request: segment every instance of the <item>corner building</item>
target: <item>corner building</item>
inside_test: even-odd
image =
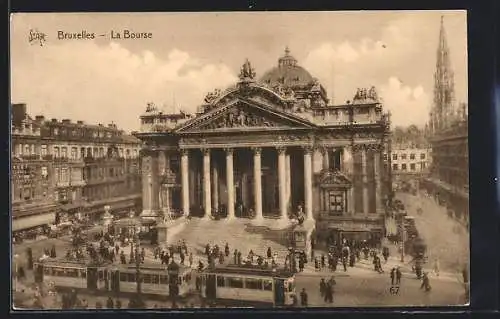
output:
[[[142,152],[143,190],[143,217],[157,219],[165,212],[177,211],[184,215],[207,218],[216,214],[226,219],[249,218],[261,223],[290,225],[290,217],[300,211],[304,216],[306,225],[320,237],[338,242],[342,239],[380,239],[384,231],[384,206],[386,175],[383,162],[384,145],[389,128],[389,122],[374,89],[359,89],[353,100],[343,105],[329,105],[326,91],[320,83],[309,74],[286,49],[277,66],[267,72],[257,81],[255,72],[248,59],[241,68],[240,80],[234,87],[209,93],[196,114],[164,114],[150,104],[141,119],[141,131],[134,134],[144,142]]]

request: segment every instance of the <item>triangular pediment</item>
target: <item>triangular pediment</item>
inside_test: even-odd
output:
[[[335,170],[336,171],[330,170],[321,170],[317,175],[317,182],[320,186],[327,187],[348,187],[352,184],[348,177],[343,174],[342,172]]]
[[[271,106],[259,103],[257,101],[239,98],[226,105],[217,107],[204,114],[197,117],[178,128],[176,132],[224,131],[256,130],[269,129],[283,129],[306,128],[311,128],[316,125],[304,119],[280,110]]]

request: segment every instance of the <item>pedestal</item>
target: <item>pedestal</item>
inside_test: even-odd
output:
[[[158,241],[158,245],[166,245],[167,243],[167,237],[168,229],[167,224],[163,223],[160,223],[157,227]]]
[[[103,217],[103,224],[104,226],[108,226],[112,224],[113,220],[113,216],[111,214],[107,213],[105,213]]]

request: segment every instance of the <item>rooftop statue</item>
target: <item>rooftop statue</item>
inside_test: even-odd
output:
[[[206,96],[204,100],[204,101],[206,104],[210,104],[214,102],[217,98],[221,96],[222,91],[219,89],[215,89],[214,92],[209,92]]]
[[[240,80],[252,80],[255,78],[256,74],[254,70],[251,65],[250,61],[247,58],[246,60],[242,67],[241,66],[240,74],[239,76]]]
[[[155,103],[149,102],[151,103],[147,103],[146,112],[147,113],[152,113],[157,112],[157,107],[153,104]]]
[[[353,100],[354,103],[358,102],[378,103],[379,99],[378,95],[374,86],[373,86],[368,90],[365,88],[358,88]]]

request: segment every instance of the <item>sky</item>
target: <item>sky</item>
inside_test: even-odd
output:
[[[144,113],[147,103],[152,102],[167,112],[187,111],[194,112],[207,94],[217,88],[223,89],[236,83],[241,65],[248,58],[259,77],[277,64],[287,45],[300,65],[307,69],[326,89],[332,104],[342,104],[353,98],[357,88],[375,86],[383,100],[385,110],[391,110],[393,126],[423,125],[427,122],[432,100],[440,19],[443,15],[455,78],[456,102],[467,102],[467,28],[465,11],[354,11],[346,12],[140,13],[79,14],[47,13],[24,13],[11,15],[11,103],[27,103],[30,116],[43,115],[47,118],[82,120],[88,123],[115,123],[126,131],[139,129],[139,116]],[[111,39],[111,31],[122,33],[124,29],[153,34],[149,39]],[[58,31],[70,33],[95,33],[96,39],[74,40],[58,40]],[[29,41],[30,30],[45,33],[45,43]]]

